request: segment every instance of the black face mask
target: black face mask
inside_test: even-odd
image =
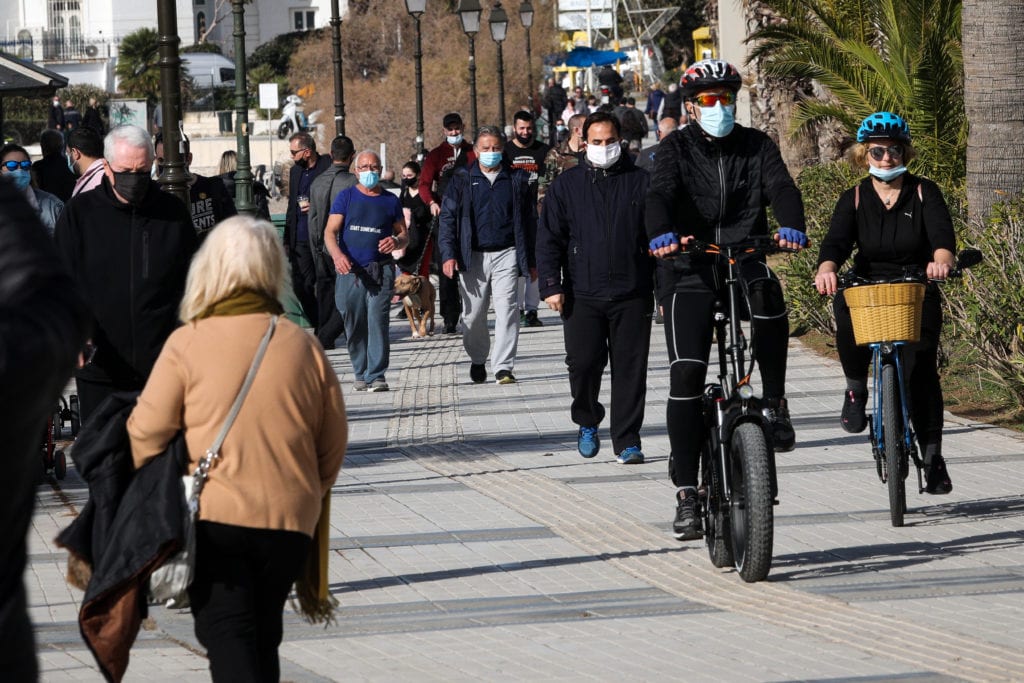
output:
[[[402,187],[412,187],[416,186],[417,182],[417,178],[402,178],[401,183]]]
[[[531,134],[526,136],[522,136],[517,134],[515,137],[516,141],[520,143],[523,146],[528,146],[532,143],[533,139],[533,135]]]
[[[113,172],[114,180],[114,187],[118,193],[130,204],[136,206],[140,206],[149,188],[151,181],[150,174],[147,170],[137,172]]]

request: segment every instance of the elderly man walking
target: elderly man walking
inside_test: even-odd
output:
[[[486,382],[485,361],[490,350],[491,367],[498,385],[516,383],[513,371],[518,340],[517,289],[518,276],[528,274],[535,281],[536,273],[533,249],[536,231],[535,211],[527,173],[510,167],[503,159],[504,135],[496,126],[480,126],[475,145],[476,161],[455,171],[443,199],[440,220],[440,251],[444,273],[451,278],[459,270],[462,301],[463,345],[471,359],[470,376],[474,383]],[[495,313],[495,344],[491,350],[487,322],[487,311],[492,299]]]
[[[95,320],[92,341],[96,351],[90,362],[76,372],[82,422],[110,393],[142,389],[166,339],[178,324],[178,309],[184,289],[187,270],[199,242],[187,207],[179,199],[163,191],[149,178],[155,152],[148,132],[136,126],[118,126],[104,139],[105,175],[100,187],[70,198],[55,227],[55,242],[59,255],[76,282]]]
[[[380,187],[381,162],[378,155],[369,150],[357,155],[354,168],[358,178],[358,184],[340,191],[334,200],[324,232],[325,246],[333,261],[338,276],[335,287],[336,304],[344,322],[348,349],[355,377],[354,390],[376,392],[389,390],[385,375],[389,365],[389,310],[395,277],[392,251],[408,247],[408,235],[399,198]]]

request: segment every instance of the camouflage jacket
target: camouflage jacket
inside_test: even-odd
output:
[[[560,173],[579,164],[581,159],[582,152],[572,152],[568,146],[568,140],[561,145],[552,148],[545,157],[543,171],[540,175],[538,183],[538,212],[542,205],[545,192],[550,185]]]

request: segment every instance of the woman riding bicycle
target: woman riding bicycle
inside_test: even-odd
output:
[[[888,112],[877,112],[864,119],[857,132],[857,143],[851,148],[850,159],[854,167],[865,168],[870,174],[838,199],[828,232],[821,244],[815,283],[820,294],[836,294],[838,285],[837,272],[855,250],[852,273],[865,279],[879,280],[903,277],[907,267],[919,267],[929,279],[944,280],[954,266],[955,236],[951,218],[940,189],[934,182],[908,173],[905,164],[915,157],[908,125],[901,117]],[[904,347],[905,376],[909,377],[910,414],[925,461],[926,493],[947,494],[953,488],[941,453],[943,398],[937,368],[937,346],[942,324],[941,300],[936,285],[928,285],[924,299],[920,341]],[[841,419],[843,429],[851,433],[861,433],[866,427],[867,378],[872,352],[868,346],[856,346],[849,309],[841,293],[833,299],[837,331],[837,347],[846,380]]]

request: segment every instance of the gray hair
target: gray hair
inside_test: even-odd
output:
[[[502,130],[499,127],[491,125],[484,125],[479,127],[476,137],[476,142],[479,142],[480,138],[487,136],[497,138],[503,147],[506,141],[506,137]]]
[[[150,162],[155,158],[155,151],[151,137],[143,128],[132,125],[120,125],[112,129],[104,139],[104,157],[108,163],[114,163],[114,158],[116,147],[120,143],[136,149],[146,149],[147,157]]]
[[[358,166],[359,159],[365,155],[371,156],[377,161],[377,165],[381,165],[381,161],[380,157],[378,153],[372,150],[363,150],[355,156],[353,165]]]

